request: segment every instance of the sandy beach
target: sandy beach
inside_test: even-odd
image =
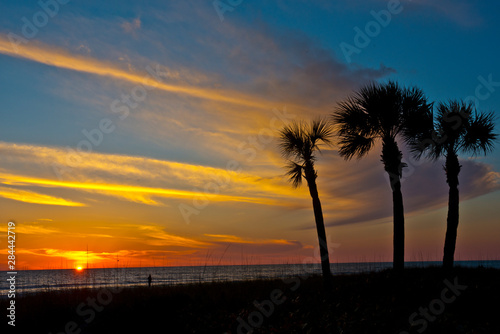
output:
[[[294,277],[282,280],[261,280],[241,282],[209,283],[178,286],[154,286],[150,287],[86,289],[46,292],[16,297],[16,323],[15,332],[24,333],[247,333],[349,333],[500,333],[500,325],[496,319],[500,310],[497,300],[500,295],[500,270],[460,268],[448,271],[437,268],[409,269],[400,275],[388,270],[376,273],[334,276],[332,289],[324,288],[321,277]],[[6,309],[6,301],[2,300],[1,308]]]

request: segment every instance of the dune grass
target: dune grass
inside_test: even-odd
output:
[[[179,286],[161,286],[124,288],[120,292],[109,289],[87,289],[45,292],[21,296],[16,299],[16,332],[23,333],[246,333],[251,329],[256,333],[406,333],[500,333],[500,303],[500,270],[486,269],[457,268],[447,271],[440,268],[414,268],[398,274],[390,270],[373,273],[333,276],[333,288],[327,290],[323,286],[321,277],[315,276],[282,280],[262,280],[239,282],[226,282],[195,284]],[[6,300],[1,300],[1,309],[6,310]],[[408,321],[413,314],[413,327]]]

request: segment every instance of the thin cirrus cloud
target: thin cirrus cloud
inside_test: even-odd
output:
[[[75,182],[61,181],[31,177],[20,175],[0,173],[0,179],[4,183],[11,184],[30,185],[55,188],[69,188],[77,190],[100,192],[106,194],[117,195],[126,199],[147,204],[157,204],[157,202],[150,200],[147,196],[155,196],[171,198],[193,198],[197,196],[201,196],[209,200],[214,201],[233,202],[231,201],[261,204],[278,204],[277,200],[245,196],[227,195],[171,189],[136,186],[117,184],[91,183],[87,182]],[[9,193],[0,192],[0,196],[13,199],[22,200],[12,195],[9,198]],[[52,204],[49,200],[45,203],[40,199],[38,204]],[[68,205],[78,206],[78,203],[68,202]]]
[[[62,232],[58,229],[44,226],[43,224],[31,223],[23,223],[23,224],[16,226],[16,231],[14,231],[18,234],[33,235],[41,236],[42,235],[51,235],[56,234]],[[5,231],[1,231],[6,233],[6,228]]]
[[[247,96],[238,92],[226,90],[221,90],[191,86],[171,84],[163,82],[147,73],[130,72],[122,69],[111,63],[84,56],[72,54],[66,50],[54,48],[53,46],[34,41],[27,44],[17,44],[13,45],[6,34],[0,34],[0,54],[28,60],[55,67],[107,77],[128,82],[133,84],[146,86],[169,92],[190,96],[198,98],[254,107],[259,108],[270,109],[276,105],[255,96]],[[157,78],[162,73],[156,73]]]
[[[136,31],[140,29],[142,24],[140,17],[138,17],[129,22],[130,21],[125,21],[120,25],[125,32],[127,33],[134,34],[135,32]]]
[[[311,245],[305,245],[301,242],[296,240],[276,239],[258,239],[244,238],[239,236],[231,235],[205,234],[203,235],[209,238],[214,245],[211,249],[211,256],[218,260],[214,264],[222,262],[229,264],[232,262],[240,260],[243,254],[247,257],[247,261],[252,262],[250,258],[254,255],[264,258],[271,263],[282,263],[279,255],[284,253],[300,255],[304,250],[311,249]],[[201,257],[200,251],[192,253]]]
[[[278,177],[264,177],[245,173],[241,171],[175,162],[142,157],[96,153],[83,153],[77,165],[68,164],[68,151],[59,148],[0,142],[1,161],[3,167],[0,171],[0,182],[6,185],[20,187],[25,186],[46,188],[67,189],[89,192],[95,192],[149,205],[163,205],[157,198],[174,198],[181,199],[204,198],[216,202],[242,202],[269,205],[291,205],[294,201],[303,197],[304,192],[294,192]],[[4,191],[0,192],[0,196],[20,200],[20,193]],[[79,205],[74,202],[60,199],[60,205],[68,204]],[[56,179],[56,171],[61,172],[61,179]],[[19,166],[24,166],[23,170],[19,171]],[[39,196],[40,202],[43,196]]]
[[[48,205],[63,206],[73,206],[71,207],[85,206],[85,204],[65,199],[27,190],[23,190],[0,186],[0,197],[22,202],[34,204]],[[15,180],[7,178],[2,178],[2,174],[0,176],[1,183],[8,184],[17,183]]]
[[[259,240],[247,239],[240,237],[232,235],[205,234],[204,235],[210,238],[219,243],[226,243],[249,244],[265,244],[288,245],[295,245],[298,243],[295,241],[291,241],[283,239],[271,239]]]
[[[191,238],[182,237],[165,232],[163,227],[158,225],[139,225],[135,227],[137,227],[138,233],[142,235],[146,240],[146,244],[154,246],[184,247],[185,248],[202,248],[206,247],[211,244],[209,243]]]

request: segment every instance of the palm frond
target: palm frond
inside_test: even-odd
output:
[[[367,101],[369,104],[367,111],[374,119],[372,122],[377,124],[380,137],[384,137],[389,136],[394,138],[398,133],[403,120],[402,107],[404,99],[404,91],[396,82],[390,81],[385,84],[378,84],[376,87],[375,94]]]
[[[336,133],[340,136],[352,132],[358,133],[364,136],[370,136],[378,130],[378,124],[373,124],[368,113],[358,100],[353,97],[349,97],[344,101],[339,102],[336,110],[331,117],[333,124],[334,124]]]
[[[471,118],[466,127],[466,131],[461,142],[460,149],[465,152],[469,152],[474,155],[483,154],[485,155],[494,150],[494,142],[498,139],[498,134],[494,133],[495,127],[494,114],[490,112],[488,113],[476,113]]]
[[[307,135],[308,139],[310,139],[313,149],[319,149],[318,145],[320,141],[321,142],[331,146],[332,142],[331,137],[333,133],[333,126],[325,119],[322,118],[315,120],[311,123],[309,131]]]
[[[286,175],[289,176],[289,180],[294,188],[298,188],[302,184],[303,172],[303,166],[296,163],[290,160],[286,167],[288,171],[287,171]]]
[[[319,147],[320,143],[332,144],[332,140],[330,138],[333,133],[332,125],[323,119],[318,119],[311,123],[299,122],[294,122],[284,127],[280,132],[279,146],[283,157],[287,159],[288,163],[286,167],[288,176],[294,187],[300,186],[304,175],[304,166],[308,166],[314,169],[315,151],[319,151]]]
[[[414,158],[419,159],[424,155],[426,151],[433,150],[434,146],[438,144],[436,141],[437,135],[434,129],[433,103],[428,103],[425,96],[421,90],[417,88],[405,89],[405,97],[402,110],[403,110],[404,123],[402,125],[401,135],[408,146]]]
[[[482,154],[487,154],[492,151],[494,147],[494,143],[498,138],[498,134],[495,133],[495,126],[494,113],[478,113],[472,103],[467,103],[462,100],[448,100],[450,101],[438,103],[436,110],[436,118],[434,123],[433,144],[426,147],[428,157],[435,160],[452,152],[457,155],[461,151],[475,155]]]
[[[417,135],[422,138],[425,134],[419,133],[426,131],[420,129],[421,124],[426,123],[430,132],[432,128],[432,115],[429,111],[430,106],[421,90],[417,88],[407,89],[402,88],[396,82],[390,81],[385,84],[371,83],[363,87],[357,92],[340,103],[332,117],[339,140],[338,143],[340,147],[339,152],[344,158],[349,159],[355,156],[362,157],[373,147],[374,141],[378,138],[391,138],[395,139],[398,134],[402,134],[409,140]],[[414,124],[413,128],[407,124]]]
[[[348,161],[354,157],[361,158],[367,154],[374,145],[375,138],[371,137],[365,137],[359,134],[355,133],[352,133],[342,136],[337,144],[340,146],[339,151],[339,155]]]
[[[410,149],[414,155],[417,159],[424,155],[430,160],[435,161],[447,154],[450,145],[448,139],[444,134],[434,130],[431,134],[430,139],[425,139],[416,144],[421,146],[420,147],[412,145]]]
[[[294,122],[289,125],[285,126],[280,132],[279,148],[280,146],[282,156],[286,158],[300,158],[304,150],[306,143],[305,132],[303,124],[298,122]]]
[[[457,145],[461,137],[465,134],[466,128],[473,111],[473,105],[469,103],[469,104],[459,100],[450,100],[447,102],[440,102],[437,107],[437,111],[436,115],[437,117],[435,126],[437,131],[438,131],[445,137],[447,142],[443,143],[448,146]]]

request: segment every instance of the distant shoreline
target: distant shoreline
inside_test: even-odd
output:
[[[83,268],[83,270],[110,269],[136,269],[159,268],[192,268],[215,267],[235,267],[258,266],[301,266],[305,264],[301,263],[281,263],[279,264],[271,263],[260,264],[234,264],[212,265],[205,264],[178,266],[163,266],[141,267],[128,266],[118,267],[95,267]],[[392,267],[392,262],[388,261],[371,261],[365,262],[360,261],[356,262],[330,262],[331,267],[338,265],[357,265],[370,264],[377,265],[386,264]],[[469,263],[474,267],[475,264],[493,263],[495,264],[494,268],[500,268],[500,260],[458,260],[454,262],[459,266],[463,266],[464,263]],[[412,267],[415,265],[424,264],[427,266],[439,266],[443,263],[440,259],[435,261],[405,261],[405,265]],[[17,270],[20,271],[38,271],[61,270],[75,270],[75,268],[48,268],[44,269],[31,269]],[[0,273],[9,271],[7,270],[0,270]]]

